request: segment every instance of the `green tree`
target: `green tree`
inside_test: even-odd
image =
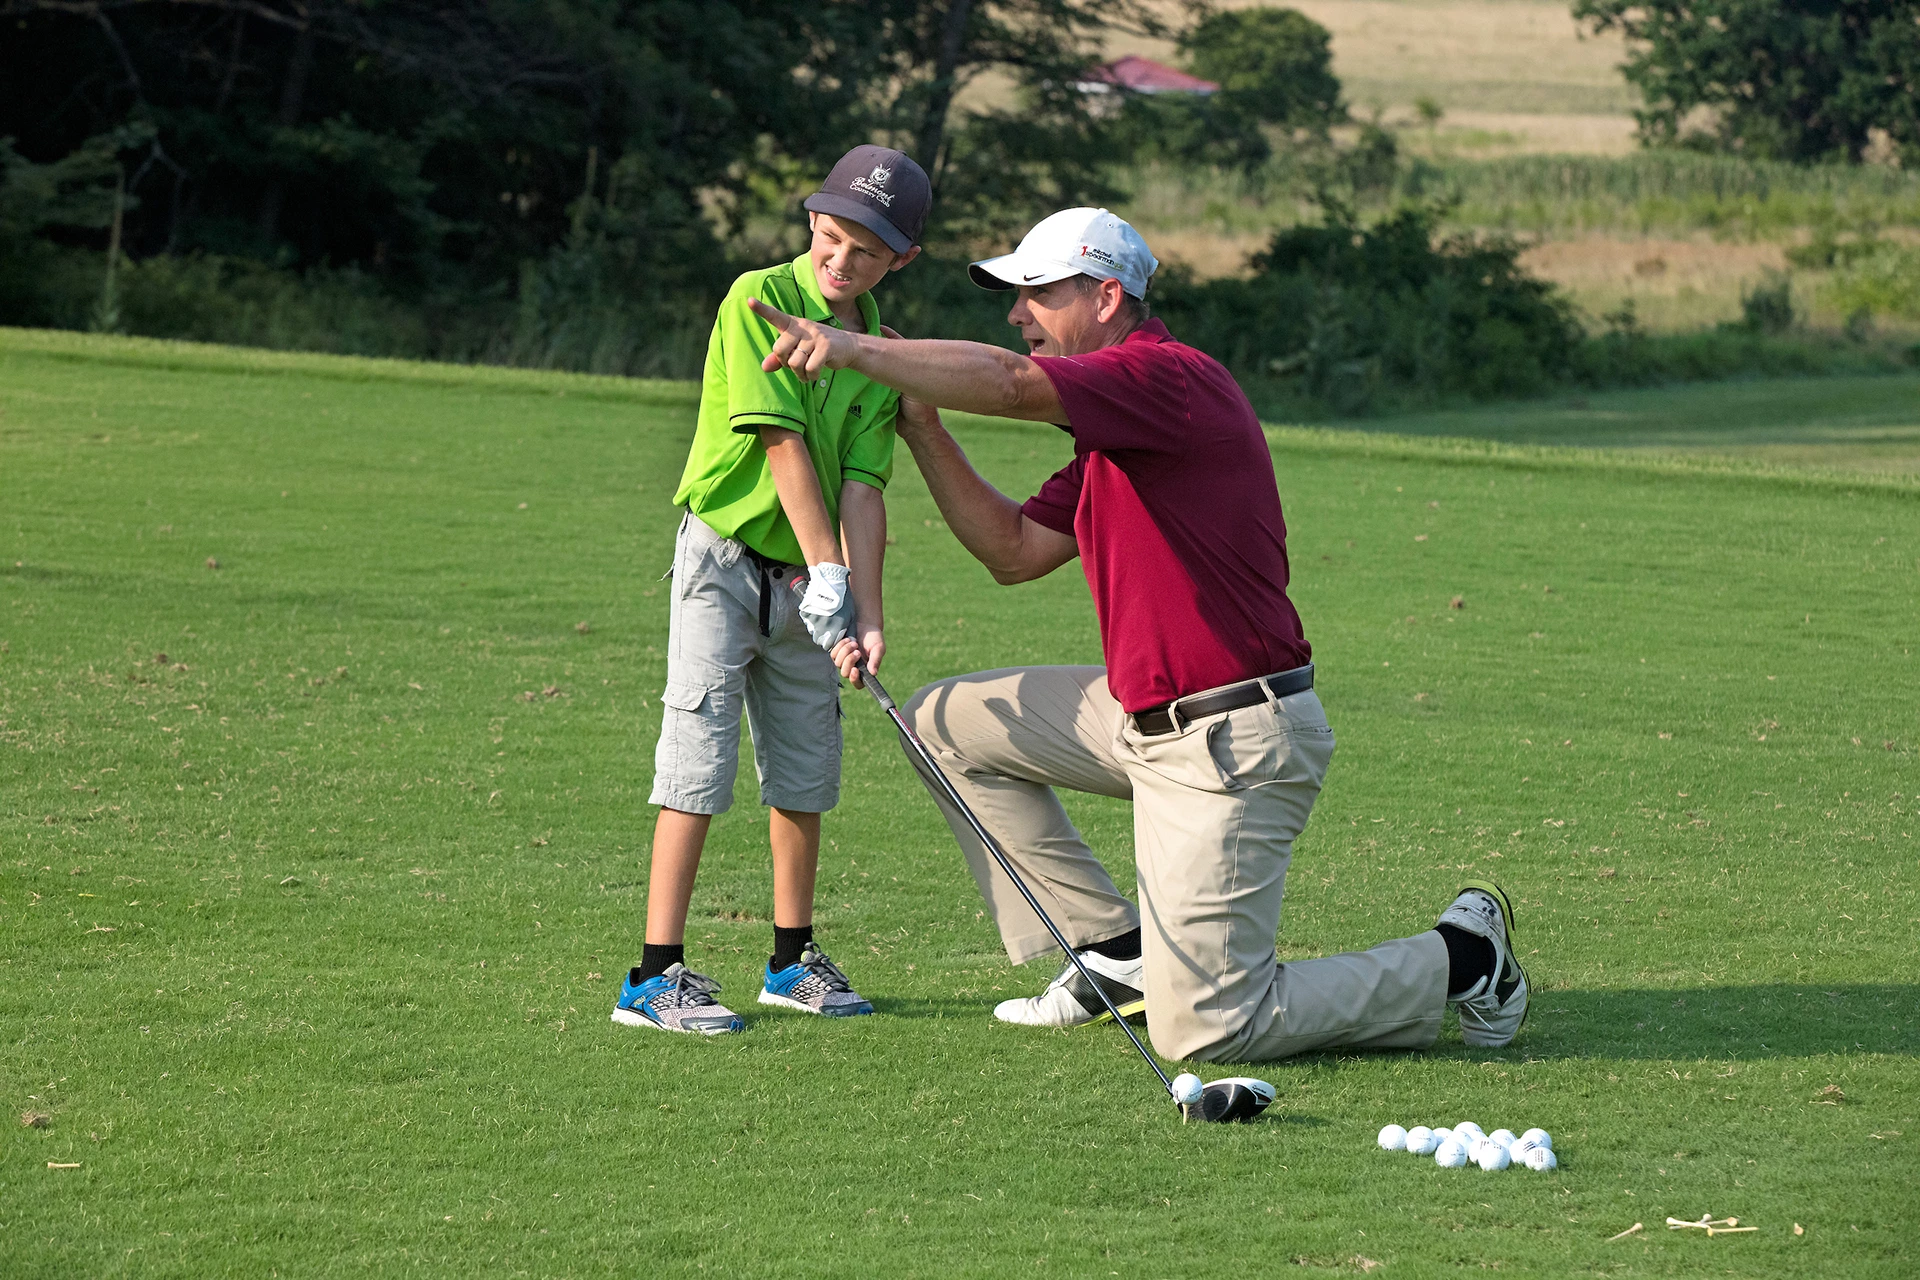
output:
[[[1208,14],[1180,36],[1179,45],[1195,75],[1220,84],[1219,103],[1263,123],[1320,133],[1347,118],[1340,83],[1332,71],[1329,30],[1296,10],[1277,8],[1247,8]]]
[[[1324,27],[1292,9],[1258,8],[1206,13],[1179,36],[1178,44],[1193,74],[1219,84],[1219,91],[1209,95],[1183,94],[1134,95],[1126,102],[1116,132],[1135,158],[1256,170],[1274,154],[1270,132],[1277,129],[1301,141],[1324,144],[1330,126],[1348,119],[1339,84],[1331,69],[1330,34]]]
[[[1643,140],[1653,144],[1685,143],[1736,149],[1758,157],[1806,161],[1834,158],[1859,161],[1876,127],[1910,155],[1920,146],[1920,0],[1574,0],[1573,16],[1596,32],[1619,31],[1630,45],[1624,75],[1641,91],[1646,106],[1637,113]],[[1689,128],[1689,116],[1704,107],[1714,120],[1705,130]]]
[[[1113,141],[1075,86],[1097,58],[1102,39],[1111,32],[1162,35],[1168,30],[1151,0],[871,0],[861,8],[872,20],[862,36],[874,59],[865,77],[877,88],[870,102],[871,118],[895,144],[915,155],[934,180],[933,241],[970,242],[1001,235],[1063,205],[1112,202],[1121,194],[1108,179]],[[963,89],[988,73],[1010,78],[1016,87],[1012,106],[959,106]]]

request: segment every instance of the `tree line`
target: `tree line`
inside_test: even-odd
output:
[[[712,300],[734,272],[790,244],[798,193],[851,144],[882,139],[916,154],[935,180],[931,253],[951,259],[1002,241],[1049,208],[1123,200],[1120,174],[1140,159],[1254,169],[1279,161],[1334,235],[1282,233],[1245,282],[1163,281],[1169,312],[1209,322],[1261,378],[1289,368],[1329,386],[1364,332],[1393,330],[1403,284],[1429,298],[1493,290],[1434,324],[1463,334],[1461,378],[1496,348],[1512,356],[1506,387],[1554,376],[1574,339],[1563,307],[1438,233],[1435,206],[1363,226],[1353,209],[1394,186],[1394,140],[1374,124],[1352,130],[1325,29],[1297,12],[1127,0],[23,0],[0,0],[0,323],[88,326],[176,336],[404,354],[677,375],[696,369]],[[1644,91],[1643,137],[1801,160],[1858,161],[1874,147],[1920,149],[1920,0],[1574,0],[1576,18],[1629,36],[1628,78]],[[1222,86],[1209,98],[1088,95],[1083,84],[1111,34],[1170,37],[1187,69]],[[958,273],[927,266],[889,281],[889,311],[913,327],[995,338],[1005,327]],[[1310,293],[1326,320],[1311,343],[1296,333]],[[1446,388],[1460,379],[1431,370],[1395,381]],[[1278,348],[1253,351],[1244,334],[1269,334]],[[989,76],[1004,87],[990,96],[967,91]],[[1401,367],[1389,349],[1370,368]],[[1341,236],[1364,252],[1332,252]]]

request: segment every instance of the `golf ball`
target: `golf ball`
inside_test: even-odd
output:
[[[1431,1154],[1437,1147],[1439,1143],[1434,1131],[1425,1126],[1415,1126],[1407,1130],[1405,1141],[1405,1149],[1412,1154],[1421,1155]]]
[[[1557,1168],[1557,1157],[1551,1148],[1538,1146],[1528,1147],[1523,1158],[1527,1168],[1535,1172],[1545,1172]]]
[[[1445,1141],[1434,1152],[1435,1163],[1444,1168],[1459,1168],[1466,1164],[1468,1156],[1465,1145],[1456,1138],[1450,1137]]]
[[[1494,1142],[1504,1147],[1511,1148],[1516,1140],[1516,1136],[1511,1130],[1500,1128],[1487,1135],[1490,1141]]]
[[[1439,1127],[1432,1130],[1436,1140],[1436,1149],[1439,1144],[1443,1143],[1453,1136],[1453,1131],[1445,1127]]]
[[[1512,1162],[1508,1148],[1489,1140],[1481,1142],[1476,1150],[1475,1157],[1476,1162],[1482,1170],[1491,1172],[1508,1168]]]
[[[1183,1073],[1174,1078],[1172,1091],[1174,1100],[1182,1106],[1197,1104],[1201,1099],[1203,1090],[1202,1080],[1190,1073]]]
[[[1552,1149],[1552,1139],[1548,1132],[1539,1128],[1529,1128],[1520,1137],[1520,1142],[1530,1146]]]
[[[1392,1151],[1405,1150],[1407,1147],[1408,1131],[1398,1124],[1388,1124],[1380,1130],[1377,1140],[1379,1146],[1384,1150]]]
[[[1453,1127],[1452,1133],[1464,1142],[1469,1141],[1469,1135],[1473,1138],[1484,1137],[1484,1132],[1478,1124],[1469,1120],[1469,1121],[1460,1122]]]

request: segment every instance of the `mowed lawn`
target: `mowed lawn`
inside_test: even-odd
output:
[[[1511,1049],[1362,1057],[1332,1054],[1259,1067],[1281,1098],[1258,1124],[1185,1127],[1113,1027],[1042,1034],[993,1024],[990,1003],[1044,985],[1052,966],[1008,967],[948,835],[865,694],[849,693],[846,797],[829,821],[817,931],[879,1013],[831,1025],[753,1004],[771,930],[764,824],[749,777],[714,837],[695,900],[690,952],[751,1020],[747,1034],[707,1043],[613,1027],[607,1013],[642,937],[651,762],[662,679],[673,490],[694,416],[690,389],[556,375],[409,366],[0,331],[0,1272],[9,1276],[290,1275],[1243,1276],[1332,1272],[1901,1277],[1920,1269],[1914,1187],[1920,1179],[1920,716],[1920,499],[1896,482],[1823,482],[1349,435],[1274,432],[1300,603],[1340,750],[1296,857],[1279,950],[1299,958],[1427,928],[1464,878],[1506,883],[1537,992],[1531,1023]],[[1078,571],[1001,589],[951,541],[904,452],[891,494],[888,681],[897,692],[969,668],[1098,660],[1097,632]],[[1556,1173],[1453,1171],[1374,1148],[1382,1123],[1550,1128],[1563,1159]],[[956,432],[991,479],[1022,496],[1070,453],[1051,428],[962,420]],[[1102,800],[1075,809],[1127,881],[1128,808]],[[1707,1213],[1759,1229],[1711,1239],[1664,1223]]]
[[[1619,390],[1511,402],[1491,406],[1386,416],[1355,425],[1396,434],[1490,438],[1511,443],[1614,448],[1654,453],[1709,454],[1740,458],[1757,465],[1794,466],[1920,477],[1920,373],[1885,376],[1757,379],[1666,388]]]

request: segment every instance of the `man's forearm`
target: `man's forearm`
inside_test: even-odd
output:
[[[1014,571],[1020,565],[1022,548],[1022,514],[1020,504],[996,489],[975,471],[957,442],[935,418],[929,423],[899,436],[908,446],[946,524],[961,544],[997,576]]]
[[[874,381],[897,390],[922,403],[965,412],[1037,421],[1064,422],[1065,412],[1051,381],[1031,357],[985,344],[965,341],[888,339],[878,335],[859,335],[859,351],[851,367]]]
[[[759,430],[780,503],[793,529],[807,564],[842,563],[840,542],[827,511],[817,475],[803,437],[792,430],[762,425]]]

